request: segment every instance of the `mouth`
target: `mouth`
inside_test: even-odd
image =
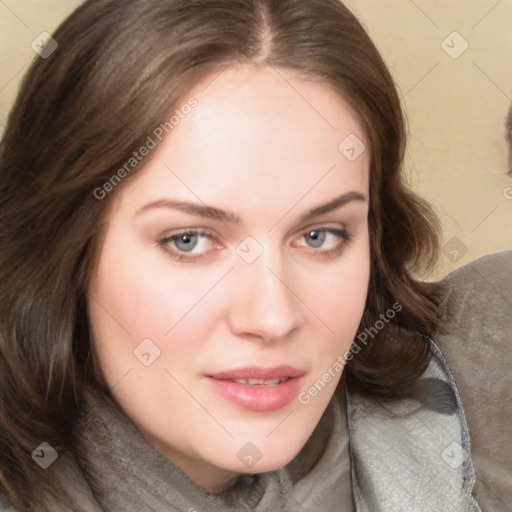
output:
[[[215,392],[232,404],[241,409],[259,412],[273,411],[283,407],[290,403],[299,392],[305,372],[296,368],[286,365],[268,368],[253,366],[207,375],[206,379]]]
[[[269,379],[257,379],[253,378],[239,379],[234,379],[230,381],[245,385],[256,386],[274,386],[287,381],[291,377],[281,377],[283,378]]]

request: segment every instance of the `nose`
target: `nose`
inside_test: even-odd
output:
[[[233,275],[231,303],[228,316],[230,328],[234,334],[247,338],[257,339],[269,342],[282,340],[301,327],[300,302],[286,279],[283,266],[275,262],[271,265],[264,257],[260,257],[257,261],[250,264],[240,261],[234,270]]]

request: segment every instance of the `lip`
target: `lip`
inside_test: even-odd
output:
[[[277,410],[289,404],[299,392],[305,372],[291,366],[284,365],[273,367],[261,367],[253,366],[230,370],[205,376],[206,380],[212,388],[224,398],[241,409],[259,412],[267,412]],[[270,386],[260,385],[251,385],[233,382],[233,379],[245,379],[249,378],[260,379],[274,379],[288,377],[285,382]]]
[[[252,378],[263,379],[272,379],[286,377],[301,377],[305,372],[291,366],[285,365],[279,365],[281,366],[269,367],[251,366],[210,374],[207,376],[219,380],[226,380]]]

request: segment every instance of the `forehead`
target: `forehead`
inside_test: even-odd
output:
[[[181,200],[201,200],[210,204],[244,198],[246,206],[262,208],[270,202],[289,202],[293,197],[297,199],[310,189],[312,200],[328,198],[353,189],[366,193],[368,185],[369,151],[364,150],[367,145],[363,131],[349,105],[326,84],[301,79],[291,70],[269,67],[260,68],[239,65],[226,68],[203,79],[187,92],[168,114],[169,118],[178,111],[172,131],[159,142],[143,169],[121,195],[140,201],[145,195],[166,194]],[[193,109],[179,109],[193,97],[197,104]]]

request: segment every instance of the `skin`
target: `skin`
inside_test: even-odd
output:
[[[351,345],[364,310],[369,276],[368,196],[369,152],[350,162],[337,148],[352,133],[366,144],[363,130],[348,105],[323,83],[303,80],[287,70],[238,65],[227,68],[212,81],[212,76],[195,85],[183,101],[194,95],[199,105],[158,145],[143,168],[113,196],[96,270],[89,287],[89,313],[95,353],[104,377],[116,400],[152,446],[184,470],[196,483],[212,493],[228,487],[237,475],[275,470],[291,461],[306,443],[332,397],[341,371],[306,406],[295,399],[279,410],[264,412],[246,411],[228,401],[209,386],[203,375],[251,365],[268,366],[288,364],[306,372],[300,389],[305,392]],[[205,205],[231,212],[238,220],[209,218],[168,207],[146,207],[161,199]],[[348,192],[357,192],[363,198],[303,221],[304,214]],[[147,367],[133,355],[143,339],[151,339],[161,354]],[[250,469],[236,454],[250,441],[261,452],[261,459]],[[194,244],[172,236],[197,229],[204,231],[191,252],[181,251]],[[235,249],[250,235],[249,245],[240,245],[252,256],[262,253],[250,264]],[[338,232],[345,231],[351,236],[347,241]],[[321,234],[309,234],[315,227]]]

